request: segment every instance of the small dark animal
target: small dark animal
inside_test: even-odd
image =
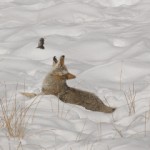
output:
[[[40,38],[38,43],[38,47],[37,48],[45,49],[44,44],[44,38]]]

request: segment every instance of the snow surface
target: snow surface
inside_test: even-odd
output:
[[[36,92],[40,91],[44,76],[50,71],[52,63],[52,56],[66,55],[66,64],[70,72],[75,74],[78,78],[67,83],[71,86],[91,91],[98,95],[106,104],[118,109],[112,114],[108,114],[86,110],[83,107],[64,103],[60,101],[54,96],[39,96],[37,99],[38,105],[32,107],[30,112],[35,111],[34,117],[28,124],[25,136],[21,141],[13,138],[9,138],[5,127],[0,128],[0,150],[75,150],[150,150],[150,48],[150,0],[0,0],[0,98],[5,97],[6,91],[9,100],[13,102],[13,98],[17,93],[17,103],[23,105],[30,104],[32,100],[26,98],[19,94],[21,91]],[[124,94],[133,96],[132,90],[133,86],[136,92],[135,101],[135,113],[129,114],[129,108]],[[40,37],[45,37],[45,50],[37,49],[37,44]],[[2,113],[0,108],[0,121],[2,118]]]

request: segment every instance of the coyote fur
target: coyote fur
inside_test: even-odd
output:
[[[68,72],[67,68],[64,63],[65,56],[61,56],[59,60],[59,62],[55,56],[53,58],[53,64],[51,72],[48,73],[45,78],[43,82],[42,89],[41,93],[37,94],[33,93],[21,93],[24,95],[28,97],[32,98],[38,95],[49,95],[51,94],[56,96],[62,101],[66,103],[69,103],[83,106],[84,107],[89,110],[103,112],[108,113],[112,113],[116,109],[105,105],[96,95],[90,92],[85,91],[74,88],[67,85],[66,80],[73,79],[76,77],[76,76]]]

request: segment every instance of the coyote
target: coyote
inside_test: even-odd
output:
[[[76,78],[76,76],[68,72],[67,68],[64,63],[65,57],[64,55],[60,57],[59,62],[55,56],[53,58],[53,64],[51,72],[48,73],[45,78],[43,82],[42,89],[41,93],[37,94],[33,93],[21,93],[24,95],[31,98],[36,96],[39,95],[49,95],[51,94],[56,96],[62,101],[66,103],[69,103],[83,106],[84,107],[89,110],[103,112],[107,113],[111,113],[115,111],[115,108],[109,107],[104,104],[95,94],[85,91],[74,88],[67,85],[66,80],[72,79]]]

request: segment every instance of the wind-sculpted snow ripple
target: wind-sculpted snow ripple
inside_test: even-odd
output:
[[[149,140],[150,134],[150,110],[149,106],[150,102],[150,68],[150,33],[149,29],[150,23],[150,0],[22,0],[0,0],[0,99],[4,100],[8,99],[9,106],[13,106],[14,99],[17,99],[17,105],[25,106],[31,103],[34,99],[29,99],[20,95],[20,92],[28,91],[38,93],[41,91],[41,87],[44,76],[51,70],[53,56],[65,55],[68,70],[76,75],[76,79],[68,82],[69,86],[94,92],[106,104],[117,108],[113,114],[108,114],[90,111],[80,106],[64,103],[55,96],[49,95],[44,95],[36,97],[35,105],[31,107],[26,117],[31,117],[28,121],[24,138],[20,140],[11,138],[8,138],[6,127],[2,125],[3,115],[0,106],[0,150],[7,150],[19,149],[28,150],[50,150],[54,149],[61,150],[122,150],[149,150],[150,144]],[[41,37],[45,38],[45,50],[37,49],[38,41]]]

